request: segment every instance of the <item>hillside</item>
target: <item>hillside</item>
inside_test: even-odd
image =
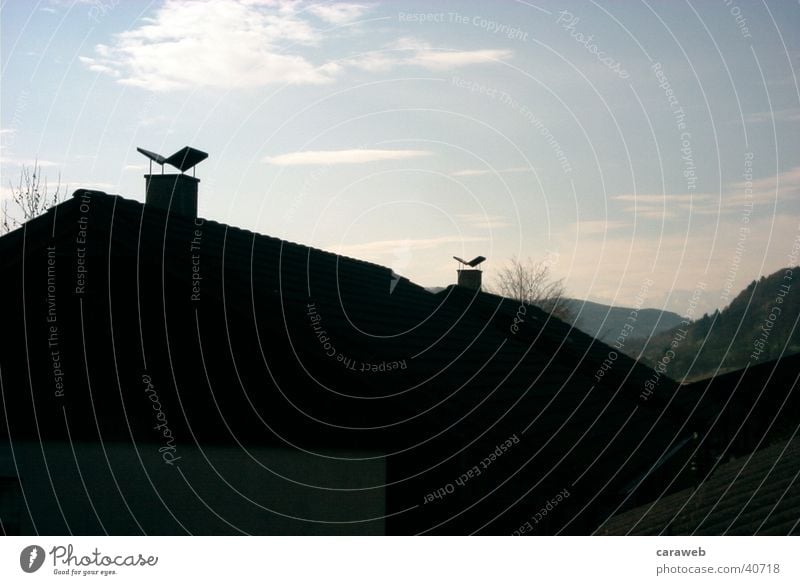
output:
[[[633,309],[624,307],[616,307],[594,302],[575,299],[567,299],[565,303],[573,316],[571,323],[580,330],[589,335],[607,343],[616,338],[626,323],[630,323],[629,318]],[[676,313],[654,309],[639,309],[634,330],[630,334],[630,339],[640,338],[645,339],[651,335],[666,331],[680,324],[682,318]]]
[[[800,312],[800,267],[783,269],[752,283],[735,298],[723,311],[704,316],[686,327],[678,326],[657,335],[643,348],[645,339],[638,339],[626,346],[626,352],[652,367],[664,370],[666,375],[677,380],[697,380],[745,367],[748,363],[755,364],[775,359],[781,356],[800,352],[800,328],[797,323]]]

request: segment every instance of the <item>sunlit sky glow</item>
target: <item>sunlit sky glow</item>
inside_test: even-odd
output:
[[[51,183],[59,177],[71,190],[87,186],[142,201],[147,164],[137,145],[167,155],[188,144],[211,154],[198,168],[201,216],[381,264],[425,286],[447,285],[455,280],[454,256],[487,256],[486,279],[511,256],[549,258],[571,296],[629,306],[648,278],[653,280],[644,305],[684,312],[698,283],[705,283],[700,310],[722,307],[753,279],[788,264],[793,241],[800,235],[800,95],[797,80],[800,57],[800,4],[786,1],[682,2],[327,2],[236,0],[143,2],[6,0],[2,5],[2,82],[0,116],[3,198],[22,164],[37,159]]]

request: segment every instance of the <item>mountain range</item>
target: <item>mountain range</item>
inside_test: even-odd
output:
[[[800,314],[800,287],[796,282],[800,273],[800,267],[795,266],[782,269],[772,274],[753,281],[724,309],[702,317],[686,326],[678,325],[666,331],[662,331],[649,340],[638,338],[625,346],[626,353],[651,367],[664,369],[667,376],[680,381],[691,381],[710,377],[800,352],[800,330],[797,325]]]
[[[611,343],[620,333],[625,325],[631,323],[629,319],[634,308],[613,306],[595,302],[577,299],[566,299],[565,302],[571,314],[570,323],[583,332],[606,343]],[[680,324],[682,320],[681,316],[674,312],[651,308],[637,309],[635,326],[628,336],[629,339],[646,339],[652,335],[666,331]]]

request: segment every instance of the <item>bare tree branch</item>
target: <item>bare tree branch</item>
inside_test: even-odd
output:
[[[12,195],[11,199],[16,209],[17,214],[12,214],[9,209],[9,202],[4,200],[2,208],[2,218],[0,222],[0,232],[6,233],[20,226],[24,223],[42,214],[52,207],[64,200],[64,194],[61,190],[61,177],[59,173],[57,186],[51,194],[49,190],[47,178],[43,178],[37,160],[31,168],[23,164],[20,173],[20,177],[16,186],[9,180],[9,185]]]
[[[562,320],[567,320],[570,316],[570,312],[564,302],[566,295],[563,279],[553,279],[551,274],[550,265],[545,261],[536,262],[529,258],[524,261],[517,258],[511,258],[509,264],[500,269],[494,280],[494,286],[489,288],[498,295],[514,299],[523,304],[536,306]]]

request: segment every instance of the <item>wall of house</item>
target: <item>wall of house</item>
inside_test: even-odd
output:
[[[386,464],[380,453],[324,451],[324,458],[288,449],[260,447],[247,450],[228,446],[203,447],[177,444],[168,456],[163,444],[95,443],[36,442],[24,441],[0,448],[0,521],[8,533],[35,534],[277,534],[384,534]]]

